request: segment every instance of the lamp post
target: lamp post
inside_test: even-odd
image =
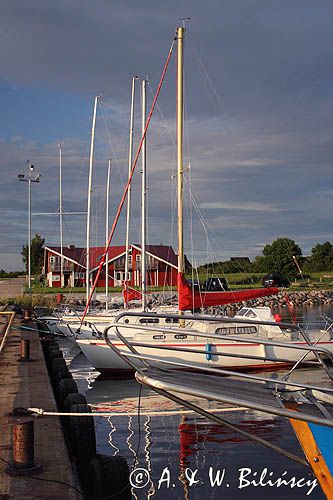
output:
[[[41,174],[36,175],[34,178],[32,177],[34,172],[34,165],[28,161],[28,175],[22,174],[18,174],[18,180],[24,182],[28,182],[28,285],[29,293],[31,293],[31,184],[32,182],[36,183],[40,183]]]

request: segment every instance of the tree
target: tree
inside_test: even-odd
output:
[[[287,277],[287,278],[291,279],[295,277],[299,274],[294,262],[293,256],[295,256],[300,264],[302,263],[302,252],[300,248],[293,240],[286,238],[278,238],[271,244],[266,245],[263,250],[264,261],[261,262],[266,270],[271,273],[277,273]]]
[[[43,266],[44,250],[43,248],[45,240],[37,233],[31,241],[31,274],[39,274]],[[28,272],[28,245],[23,245],[21,254],[23,262],[26,268],[26,272]]]
[[[256,256],[253,262],[252,267],[252,272],[259,273],[268,273],[270,270],[266,261],[266,258],[262,255],[260,256]]]
[[[305,270],[310,272],[331,271],[333,270],[333,246],[330,242],[326,242],[322,244],[318,244],[312,248],[311,255],[306,262]]]

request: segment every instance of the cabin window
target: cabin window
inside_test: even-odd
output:
[[[257,333],[257,331],[258,331],[256,326],[246,326],[242,327],[238,327],[237,329],[237,333],[244,334],[250,334]]]
[[[141,318],[139,321],[140,324],[155,324],[159,323],[159,318]]]
[[[179,323],[179,319],[177,318],[166,318],[165,321],[167,323]]]
[[[254,334],[258,332],[258,330],[256,326],[240,326],[238,327],[227,327],[217,328],[215,332],[217,334],[229,335],[242,334]]]
[[[248,310],[246,314],[244,315],[247,317],[252,318],[256,318],[257,316],[252,310]]]
[[[215,332],[217,334],[221,334],[226,335],[230,332],[227,330],[230,330],[226,327],[222,328],[217,328]]]

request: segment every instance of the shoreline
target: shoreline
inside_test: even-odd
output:
[[[333,290],[320,290],[298,291],[289,291],[279,292],[278,294],[242,302],[242,306],[254,307],[267,306],[275,310],[283,308],[288,308],[288,302],[293,304],[291,305],[296,308],[301,307],[308,307],[331,304],[333,303]],[[234,312],[239,309],[239,304],[234,303],[226,306],[228,312]]]

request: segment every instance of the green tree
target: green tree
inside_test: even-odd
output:
[[[37,233],[31,241],[31,274],[39,274],[43,266],[44,250],[43,248],[45,240]],[[28,272],[28,245],[23,245],[21,254],[23,262],[26,268],[26,272]]]
[[[264,247],[263,252],[264,259],[263,263],[267,272],[280,274],[291,279],[298,275],[298,271],[293,260],[293,256],[295,256],[300,264],[302,263],[302,252],[299,246],[292,240],[288,238],[277,238],[272,244],[268,244]]]
[[[305,270],[309,272],[332,271],[333,269],[333,246],[330,242],[326,242],[322,244],[318,244],[312,248],[311,255],[306,261]]]
[[[262,255],[260,256],[256,256],[253,262],[252,267],[252,271],[256,273],[267,273],[270,271],[270,267],[269,269],[268,264],[265,257]]]

